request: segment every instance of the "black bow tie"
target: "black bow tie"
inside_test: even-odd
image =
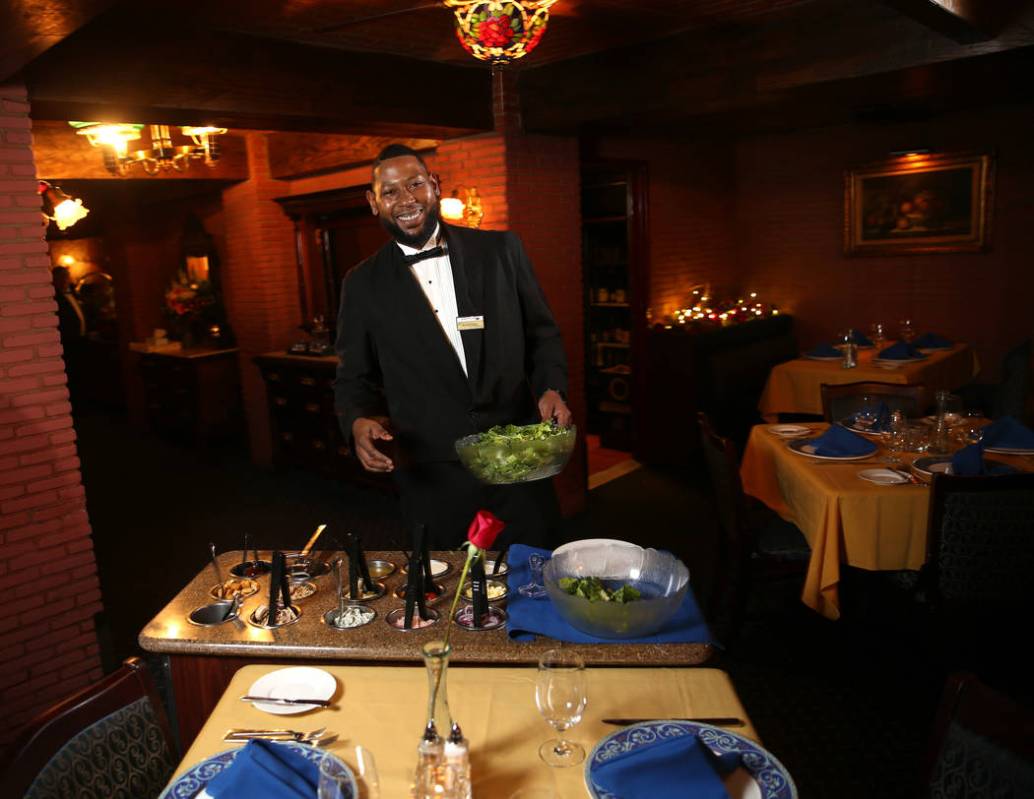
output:
[[[446,255],[446,249],[440,245],[433,248],[407,255],[403,255],[404,262],[408,265],[427,259],[439,257]]]

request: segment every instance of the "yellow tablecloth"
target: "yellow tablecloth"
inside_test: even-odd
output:
[[[177,775],[210,756],[238,745],[221,740],[228,727],[311,729],[325,726],[343,739],[326,747],[354,767],[348,748],[359,743],[373,753],[380,774],[381,796],[387,799],[409,796],[416,751],[425,718],[428,685],[423,667],[321,666],[337,678],[336,707],[289,716],[272,716],[238,700],[258,677],[280,667],[256,664],[239,670],[176,771]],[[588,797],[581,766],[551,769],[538,758],[538,745],[555,735],[536,710],[534,698],[535,667],[518,668],[450,668],[447,679],[450,708],[470,742],[474,796],[505,799],[518,789],[541,786],[553,788],[557,797]],[[747,725],[734,731],[756,741],[757,737],[726,673],[706,668],[589,668],[588,672],[588,706],[582,721],[571,730],[569,737],[590,751],[597,741],[620,728],[600,722],[605,717],[648,717],[731,716],[745,719]]]
[[[916,484],[881,486],[857,477],[861,470],[882,465],[874,460],[845,462],[819,460],[799,455],[788,449],[786,440],[773,435],[766,425],[753,427],[742,459],[741,476],[744,490],[799,527],[812,549],[802,596],[803,603],[830,619],[840,618],[838,587],[841,563],[869,570],[918,569],[925,561],[930,488]],[[1028,469],[1022,458],[994,456],[1003,461]],[[817,434],[829,427],[825,423],[809,425]],[[908,463],[916,457],[914,453],[899,459]]]
[[[819,361],[800,358],[779,364],[771,370],[759,403],[760,412],[766,420],[775,422],[779,413],[822,414],[821,384],[839,384],[868,381],[925,386],[930,393],[940,389],[953,390],[967,383],[978,372],[978,363],[974,351],[966,344],[957,344],[950,350],[930,353],[923,361],[886,369],[872,363],[876,349],[859,351],[858,367],[844,370],[839,361]]]

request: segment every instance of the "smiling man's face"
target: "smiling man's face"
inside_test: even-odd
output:
[[[373,215],[377,215],[385,229],[398,241],[412,247],[422,247],[433,232],[438,221],[438,202],[440,193],[437,181],[417,158],[408,155],[384,160],[374,170],[372,188],[366,195]]]

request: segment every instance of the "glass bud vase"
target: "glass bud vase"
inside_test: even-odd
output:
[[[447,695],[447,673],[449,656],[451,652],[451,646],[443,641],[432,641],[423,645],[422,651],[428,678],[428,701],[427,720],[434,723],[435,729],[442,739],[448,736],[452,724]]]

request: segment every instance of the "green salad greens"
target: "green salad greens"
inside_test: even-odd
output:
[[[489,483],[511,483],[546,476],[551,469],[559,470],[572,450],[575,436],[574,428],[561,428],[547,421],[525,426],[513,425],[500,425],[457,443],[457,451],[461,461],[478,478]]]
[[[608,589],[598,577],[576,578],[565,577],[558,580],[559,587],[568,594],[584,598],[592,602],[601,601],[622,604],[641,599],[641,592],[628,583],[616,589]]]

